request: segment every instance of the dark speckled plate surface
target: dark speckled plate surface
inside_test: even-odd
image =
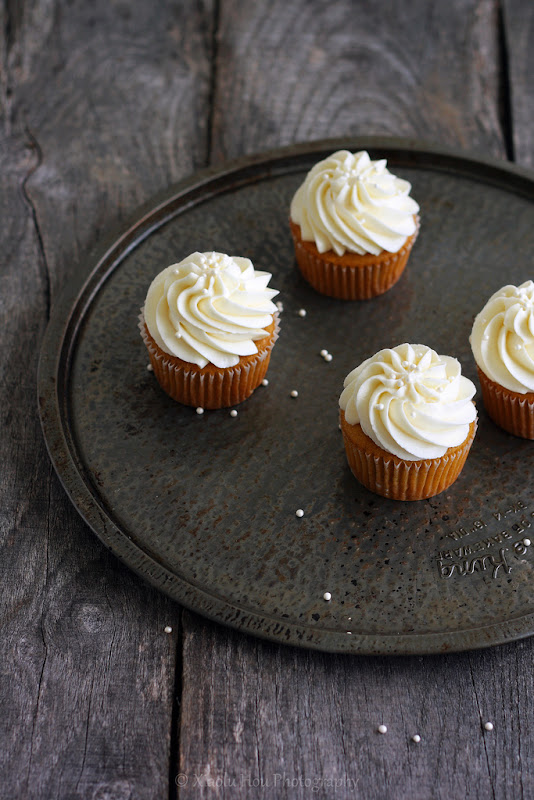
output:
[[[514,438],[494,426],[480,407],[479,431],[462,475],[449,490],[430,500],[413,503],[392,502],[371,494],[356,482],[347,467],[338,422],[338,398],[346,373],[378,349],[410,340],[460,358],[465,375],[478,382],[468,340],[473,318],[491,294],[501,286],[534,277],[534,179],[525,171],[408,141],[387,139],[349,139],[295,146],[193,176],[141,210],[134,223],[99,249],[58,303],[43,344],[39,378],[40,411],[45,437],[55,467],[74,504],[102,541],[128,565],[184,605],[218,621],[270,639],[318,649],[359,653],[419,653],[478,648],[534,634],[534,443]],[[268,270],[283,302],[280,338],[273,351],[267,388],[260,387],[232,419],[228,409],[199,414],[168,399],[146,368],[148,359],[137,328],[137,315],[151,280],[162,268],[196,250],[216,250],[250,257],[257,268]],[[335,301],[315,293],[296,272],[287,221],[290,199],[310,166],[337,148],[369,149],[372,157],[387,157],[390,169],[409,180],[421,208],[421,231],[401,282],[382,297],[359,303]],[[323,347],[334,355],[329,364],[318,355]]]

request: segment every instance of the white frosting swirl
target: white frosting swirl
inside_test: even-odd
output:
[[[315,165],[293,197],[290,212],[292,221],[300,226],[302,241],[313,241],[320,253],[332,250],[341,257],[346,251],[359,254],[369,253],[377,255],[383,251],[398,252],[407,240],[416,230],[416,222],[414,218],[420,207],[409,195],[411,188],[410,183],[395,176],[387,170],[385,159],[372,161],[365,150],[354,154],[341,149]]]
[[[438,458],[445,454],[448,448],[460,445],[468,437],[470,424],[476,419],[476,409],[471,400],[476,390],[473,382],[461,375],[461,366],[455,358],[439,355],[428,346],[404,343],[391,349],[384,349],[365,361],[346,377],[339,403],[344,412],[347,423],[351,425],[360,424],[364,432],[381,448],[405,460],[418,460]]]
[[[224,368],[236,365],[241,357],[257,353],[255,342],[269,334],[265,329],[273,322],[273,314],[277,309],[271,299],[279,292],[266,287],[272,274],[255,270],[250,260],[215,252],[200,253],[196,252],[179,262],[164,269],[153,281],[148,290],[144,308],[145,322],[152,337],[163,351],[202,368],[209,363]]]
[[[470,338],[470,342],[477,365],[489,379],[511,391],[522,394],[534,392],[534,281],[528,280],[520,286],[507,285],[493,294],[475,320]]]

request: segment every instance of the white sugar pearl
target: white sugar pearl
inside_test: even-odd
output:
[[[324,357],[328,355],[328,351],[326,349],[322,349],[320,352],[320,356],[324,358]]]
[[[198,415],[202,415],[204,413],[204,409],[201,407],[197,407],[196,410],[196,412]]]
[[[230,412],[230,416],[236,418],[238,414],[238,411],[234,409],[233,408]]]
[[[383,724],[382,724],[378,726],[378,732],[382,734],[388,733],[387,732],[387,726]]]
[[[147,371],[151,372],[153,371],[153,367],[152,364],[149,363],[146,368],[147,370]]]
[[[172,633],[172,627],[168,625],[164,628],[164,632],[168,634]]]
[[[384,409],[384,404],[382,403],[377,403],[375,406],[376,409],[380,411]]]
[[[268,379],[264,378],[262,381],[262,385],[264,386],[268,386],[269,382]]]
[[[488,731],[492,731],[494,727],[492,722],[487,721],[484,725],[485,730]]]
[[[290,396],[294,398],[298,397],[298,392],[297,390],[293,390],[290,392]]]
[[[525,538],[524,540],[523,538],[523,544],[527,547],[531,545],[531,540],[529,538]]]
[[[418,743],[422,740],[421,739],[420,735],[416,734],[412,737],[412,741],[416,743]]]
[[[324,356],[324,360],[327,362],[331,362],[333,357],[330,353],[328,353]]]
[[[332,596],[330,592],[325,592],[323,595],[323,599],[326,601],[330,601]]]
[[[303,509],[297,509],[295,513],[297,517],[301,518],[302,517],[304,516],[304,512]]]
[[[306,311],[306,310],[302,308],[298,311],[298,315],[301,317],[305,317],[307,312]]]

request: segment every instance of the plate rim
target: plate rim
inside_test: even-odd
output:
[[[43,434],[50,459],[70,501],[92,531],[127,567],[185,607],[214,621],[266,640],[327,652],[366,655],[418,655],[468,651],[515,641],[534,634],[534,613],[495,623],[454,631],[414,633],[352,633],[328,631],[329,644],[323,641],[322,629],[309,624],[300,625],[242,608],[170,571],[118,527],[89,489],[73,454],[64,426],[69,414],[65,386],[79,328],[96,293],[129,253],[162,226],[200,201],[275,176],[299,171],[299,165],[311,159],[315,161],[338,149],[380,151],[392,159],[403,157],[407,162],[401,166],[423,167],[425,160],[432,169],[481,177],[476,172],[484,171],[487,183],[500,185],[534,201],[534,172],[512,163],[492,157],[481,157],[464,150],[412,139],[381,136],[323,139],[279,147],[199,170],[154,195],[134,211],[127,222],[113,226],[107,235],[86,257],[77,273],[70,278],[54,303],[41,345],[37,373],[38,411]],[[463,640],[466,633],[473,635],[467,646]]]

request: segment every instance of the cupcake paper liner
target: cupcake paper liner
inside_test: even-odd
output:
[[[534,393],[520,394],[507,389],[489,379],[481,369],[477,367],[484,405],[489,416],[495,423],[506,431],[516,436],[528,439],[534,439]]]
[[[267,328],[269,336],[257,341],[258,353],[241,358],[236,366],[225,368],[219,368],[209,363],[204,368],[165,353],[149,334],[142,310],[139,319],[139,328],[144,342],[147,348],[155,376],[162,389],[175,400],[185,405],[207,409],[223,408],[235,405],[247,399],[261,383],[267,372],[272,348],[278,337],[279,329],[278,314],[273,315],[273,324]]]
[[[471,423],[468,437],[461,445],[451,448],[440,458],[411,461],[403,460],[377,446],[363,431],[360,425],[349,425],[346,421],[343,411],[340,411],[341,424],[348,463],[354,475],[365,487],[378,494],[391,499],[409,501],[424,499],[438,494],[451,486],[458,477],[464,465],[476,432],[476,421]]]
[[[384,293],[398,281],[405,267],[419,230],[419,218],[416,219],[417,229],[396,254],[385,251],[378,255],[346,253],[342,256],[337,256],[331,251],[320,254],[313,242],[304,242],[301,238],[301,227],[290,220],[290,227],[294,242],[296,260],[301,274],[316,290],[325,295],[339,299],[352,300],[369,299]]]

